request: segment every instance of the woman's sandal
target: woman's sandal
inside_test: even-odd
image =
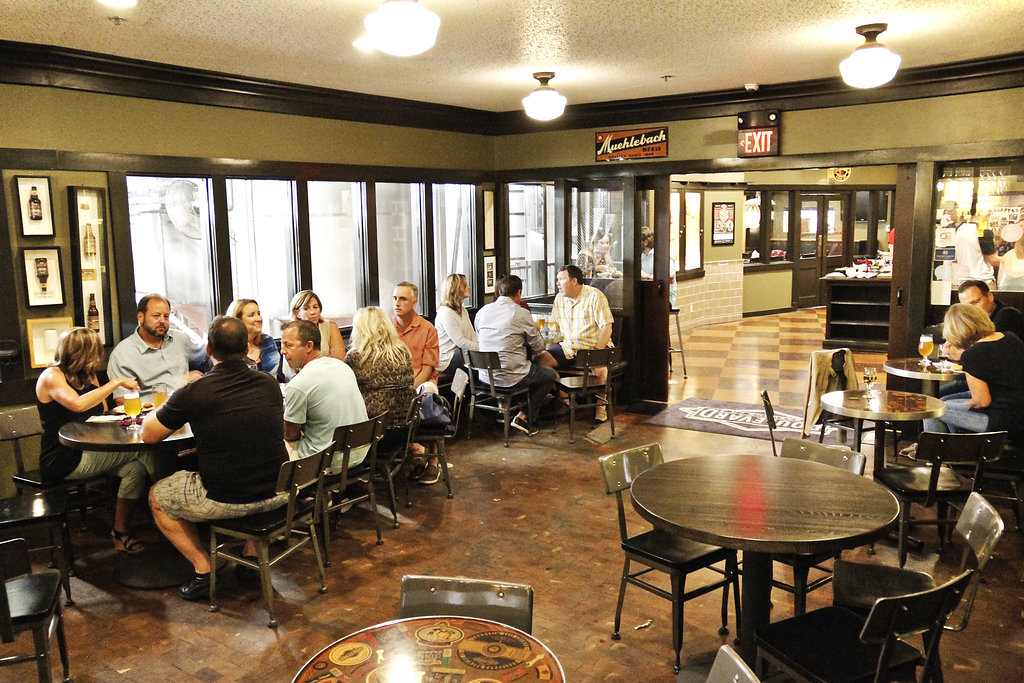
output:
[[[140,552],[144,549],[144,545],[130,534],[130,532],[120,532],[112,528],[111,535],[115,549],[121,552],[132,554]]]

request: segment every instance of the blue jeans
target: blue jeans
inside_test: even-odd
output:
[[[946,406],[946,412],[942,417],[924,420],[925,431],[963,433],[978,433],[988,431],[989,417],[984,410],[972,408],[968,405],[971,395],[969,391],[947,396],[942,399]]]

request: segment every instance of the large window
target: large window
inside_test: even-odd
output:
[[[583,271],[585,278],[606,278],[621,277],[622,269],[623,192],[619,183],[600,186],[574,186],[571,190],[572,259]]]
[[[508,189],[508,204],[510,272],[523,280],[523,297],[541,296],[555,291],[556,268],[561,264],[556,262],[556,245],[554,211],[554,187],[552,183],[531,183],[527,184],[509,184]]]
[[[433,185],[435,282],[439,288],[446,276],[453,273],[465,274],[473,282],[475,209],[475,186],[463,184]]]
[[[703,269],[703,253],[702,249],[703,233],[701,220],[702,214],[703,196],[700,191],[687,191],[673,188],[670,206],[671,225],[670,258],[670,270],[677,272],[677,280],[683,273],[697,273]]]
[[[424,280],[422,268],[423,224],[423,184],[376,183],[376,203],[378,259],[378,277],[381,306],[387,311],[392,311],[392,296],[395,285],[406,280],[418,286],[420,290],[418,312],[422,314],[427,312],[433,294],[424,291]]]
[[[359,302],[358,287],[362,284],[361,251],[358,236],[361,230],[364,189],[360,182],[308,182],[308,192],[312,285],[323,305],[323,316],[342,326],[350,325]]]
[[[227,179],[228,217],[233,297],[255,299],[260,305],[264,332],[276,337],[280,337],[280,327],[291,318],[288,304],[296,289],[293,202],[294,182],[285,180]]]
[[[205,178],[180,178],[127,176],[127,185],[131,244],[134,266],[135,300],[150,292],[163,293],[171,303],[172,311],[171,322],[173,327],[184,330],[195,340],[204,338],[214,312],[214,301],[211,252],[211,227],[212,215],[210,179]]]

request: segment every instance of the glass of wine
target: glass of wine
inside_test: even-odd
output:
[[[922,357],[921,365],[926,366],[930,364],[929,357],[933,350],[934,346],[933,338],[931,334],[922,334],[919,339],[919,344],[918,349],[919,353]]]
[[[547,325],[546,317],[540,316],[536,320],[536,325],[538,330],[543,334]]]
[[[870,394],[874,392],[874,386],[877,380],[877,369],[874,367],[866,367],[864,370],[864,382],[868,393]]]
[[[142,408],[142,404],[140,395],[138,391],[129,391],[124,396],[123,408],[126,416],[132,419],[132,423],[129,429],[135,431],[135,420],[141,412]]]

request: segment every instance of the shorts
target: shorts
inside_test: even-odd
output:
[[[288,493],[276,494],[269,498],[251,503],[226,503],[210,499],[198,472],[181,470],[157,482],[152,488],[151,494],[161,511],[173,519],[195,522],[200,522],[213,519],[226,519],[242,517],[275,509],[287,503]]]

